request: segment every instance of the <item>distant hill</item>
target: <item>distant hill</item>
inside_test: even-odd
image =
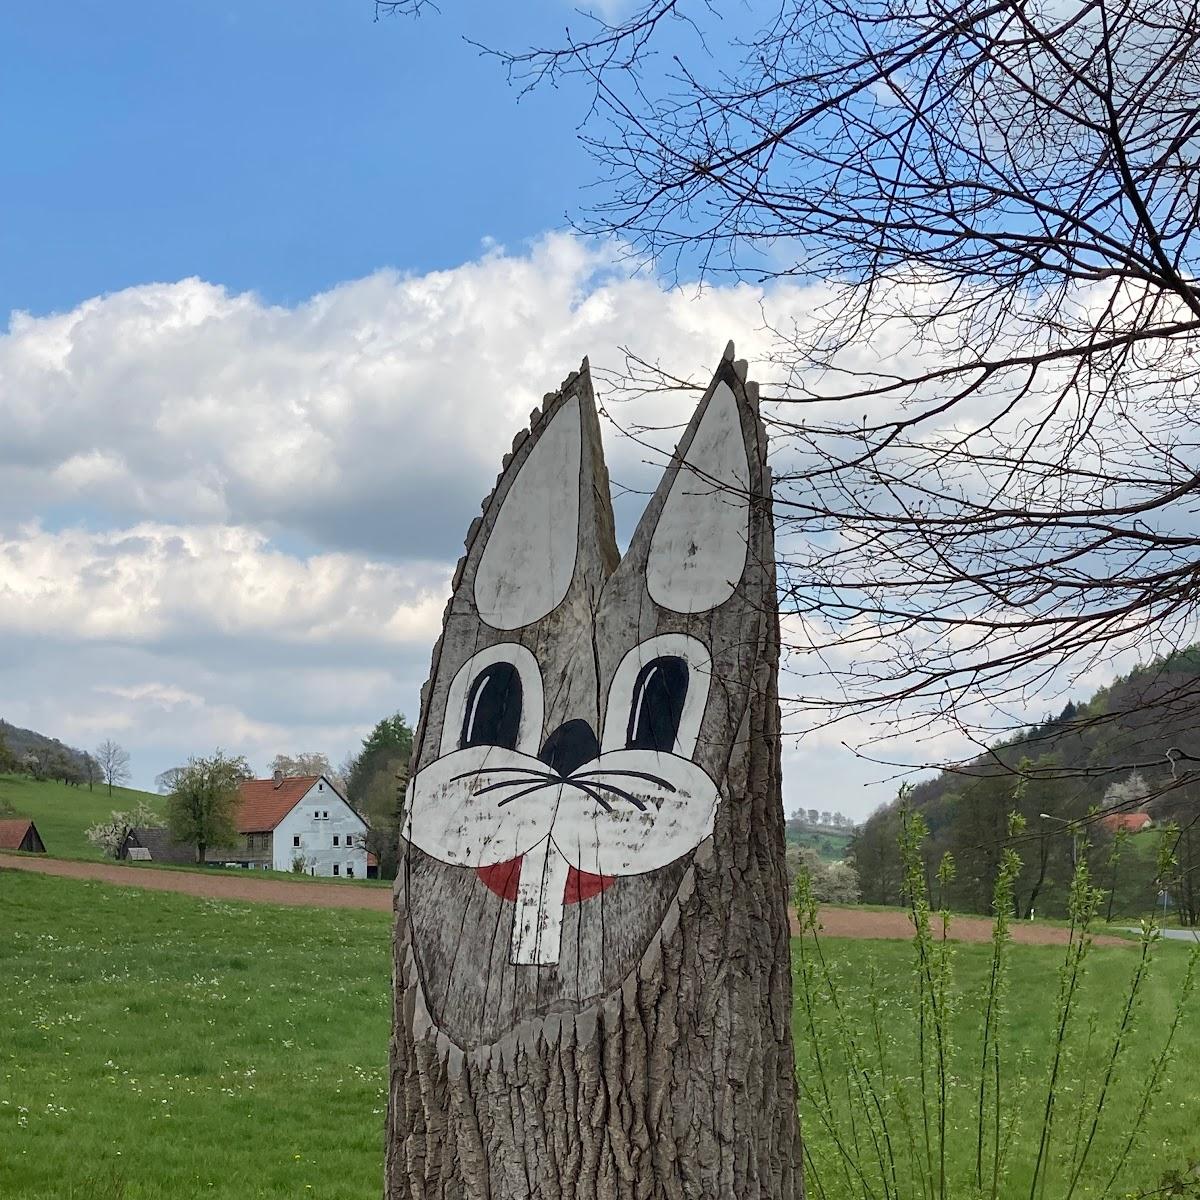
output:
[[[31,754],[51,760],[57,755],[81,773],[84,769],[84,752],[69,746],[56,738],[50,737],[35,731],[15,726],[0,718],[0,734],[10,751],[18,761]]]
[[[1168,891],[1185,912],[1200,916],[1200,784],[1190,779],[1200,764],[1200,646],[1194,646],[1127,674],[1085,700],[1069,702],[1057,715],[996,744],[959,771],[943,773],[912,788],[907,805],[924,817],[930,831],[926,857],[931,874],[945,852],[954,855],[957,871],[948,893],[956,908],[987,912],[1000,853],[1007,842],[1008,814],[1017,809],[1026,819],[1026,834],[1013,844],[1026,863],[1018,893],[1018,908],[1054,915],[1064,911],[1074,838],[1062,821],[1084,822],[1080,841],[1091,841],[1089,859],[1097,885],[1115,889],[1118,903],[1132,913],[1148,910],[1158,893],[1147,834],[1136,835],[1137,851],[1126,856],[1126,878],[1108,863],[1113,836],[1087,817],[1090,808],[1148,812],[1159,827],[1174,820],[1183,830],[1175,850],[1180,860],[1176,886]],[[852,851],[862,879],[864,902],[893,904],[899,900],[900,870],[895,841],[900,819],[895,801],[874,814],[861,828]],[[1013,771],[1019,767],[1029,777],[1019,788]],[[1128,877],[1137,859],[1137,878]]]
[[[787,844],[813,849],[824,862],[836,862],[846,858],[853,836],[852,831],[844,829],[838,830],[811,827],[798,821],[790,820],[785,825],[785,835]]]

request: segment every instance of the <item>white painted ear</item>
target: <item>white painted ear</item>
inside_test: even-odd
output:
[[[729,385],[721,380],[713,391],[671,486],[652,536],[646,567],[646,583],[651,598],[662,607],[678,613],[703,613],[729,600],[744,573],[749,533],[749,466],[737,402]]]
[[[563,404],[539,437],[508,489],[480,560],[474,582],[474,597],[479,618],[494,629],[513,630],[537,621],[553,610],[565,597],[575,570],[578,535],[582,430],[579,398],[575,396]]]

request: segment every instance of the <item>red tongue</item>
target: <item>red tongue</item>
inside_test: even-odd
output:
[[[522,855],[508,861],[476,869],[477,876],[495,894],[508,901],[516,901]],[[564,903],[574,903],[591,898],[609,887],[615,881],[613,877],[579,871],[572,867],[568,872],[564,894]]]

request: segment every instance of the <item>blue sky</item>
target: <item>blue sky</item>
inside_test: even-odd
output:
[[[623,345],[705,380],[730,337],[753,363],[765,359],[764,309],[778,322],[812,319],[813,297],[798,286],[671,287],[644,270],[633,275],[615,247],[585,242],[565,230],[595,172],[576,135],[588,96],[573,86],[519,96],[462,35],[500,46],[552,42],[574,11],[556,0],[517,4],[448,3],[418,20],[375,17],[371,0],[212,3],[78,0],[73,5],[0,5],[0,563],[0,716],[86,749],[111,736],[131,750],[135,784],[219,744],[264,772],[275,752],[324,751],[337,763],[385,713],[416,710],[460,542],[517,428],[587,353],[598,368],[618,366]],[[785,804],[864,814],[895,791],[887,769],[859,763],[841,744],[855,732],[841,727],[785,749]],[[652,489],[663,459],[607,431],[608,460],[617,489]],[[621,420],[654,424],[667,451],[689,401],[656,397],[618,410]],[[641,505],[636,493],[618,501],[619,529],[630,530]],[[958,748],[926,743],[923,756]]]
[[[464,30],[488,43],[515,45],[558,30],[572,11],[559,3],[453,4],[415,20],[394,16],[376,20],[371,0],[239,0],[235,3],[80,0],[73,5],[5,5],[0,12],[0,140],[0,311],[59,312],[88,297],[135,284],[199,276],[285,304],[387,265],[418,271],[452,266],[476,254],[484,235],[512,245],[561,225],[587,167],[574,134],[582,98],[547,89],[517,100],[500,68],[463,41]]]

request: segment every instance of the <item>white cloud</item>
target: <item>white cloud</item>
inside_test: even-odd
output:
[[[812,320],[819,294],[789,286],[671,290],[615,267],[611,249],[551,235],[519,255],[492,248],[476,262],[422,276],[380,271],[287,309],[195,279],[133,287],[46,318],[15,314],[0,346],[0,715],[87,747],[110,733],[128,744],[140,784],[192,753],[220,744],[263,767],[276,751],[322,750],[339,759],[381,715],[400,708],[413,718],[461,541],[513,437],[531,411],[587,353],[598,368],[619,366],[622,345],[656,357],[673,372],[705,378],[731,336],[751,363],[769,351],[762,306],[778,326]],[[855,760],[834,731],[789,751],[788,804],[863,813],[890,793],[890,784],[861,797],[861,784],[887,772]],[[611,406],[622,423],[666,427],[657,438],[668,449],[693,400],[661,395]],[[658,478],[653,453],[608,431],[607,454],[615,483],[645,490]],[[636,495],[618,503],[618,521],[627,534],[644,501]]]
[[[441,555],[462,534],[502,449],[532,408],[587,353],[615,363],[618,345],[649,336],[672,362],[692,368],[715,359],[731,329],[757,327],[757,293],[748,288],[711,292],[700,302],[615,272],[602,250],[565,237],[549,237],[520,257],[493,250],[478,262],[418,277],[384,272],[340,286],[289,310],[197,280],[145,285],[86,302],[71,312],[41,319],[15,314],[7,337],[0,338],[0,395],[9,437],[0,449],[0,521],[28,520],[49,512],[86,510],[106,523],[210,523],[287,530],[322,548],[361,550],[392,560]]]
[[[287,644],[359,642],[427,644],[437,635],[448,579],[445,565],[416,562],[402,566],[367,561],[361,555],[328,553],[299,558],[271,548],[265,534],[233,526],[169,526],[147,522],[99,534],[74,527],[52,533],[33,526],[0,543],[0,629],[12,634],[84,641],[158,642],[168,638],[208,636]]]
[[[730,335],[744,343],[760,325],[760,293],[749,287],[710,290],[699,300],[616,268],[606,248],[552,235],[520,255],[492,247],[479,261],[419,276],[380,271],[287,309],[195,279],[140,285],[44,318],[15,313],[0,348],[0,527],[0,715],[85,746],[115,735],[132,751],[137,782],[218,743],[263,767],[278,750],[320,749],[339,759],[383,714],[402,708],[413,718],[462,537],[494,479],[500,458],[534,406],[588,353],[595,367],[616,366],[622,344],[652,345],[672,369],[702,374],[714,364]],[[618,483],[652,487],[657,471],[644,447],[609,436],[610,467]],[[619,412],[664,426],[687,419],[689,399],[660,399]],[[620,508],[628,527],[642,503],[635,495]]]

